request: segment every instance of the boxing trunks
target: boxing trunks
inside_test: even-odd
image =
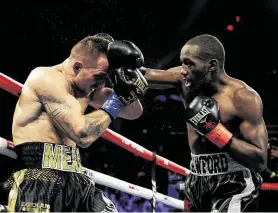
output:
[[[186,200],[190,201],[189,209],[190,211],[213,212],[230,212],[255,211],[257,207],[257,200],[260,187],[262,183],[262,179],[260,175],[251,171],[233,159],[226,153],[218,153],[216,154],[207,154],[197,155],[191,154],[192,158],[190,164],[191,174],[185,179],[185,190]]]
[[[49,143],[35,142],[29,142],[15,147],[14,150],[17,154],[18,160],[16,168],[14,172],[8,180],[4,184],[5,189],[9,191],[8,204],[8,210],[14,212],[102,212],[117,212],[113,203],[104,195],[102,191],[96,188],[94,183],[84,172],[81,162],[78,148]]]

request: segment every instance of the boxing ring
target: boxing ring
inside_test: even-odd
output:
[[[155,211],[155,202],[158,201],[173,207],[177,209],[184,210],[184,201],[176,199],[160,193],[156,192],[156,188],[155,175],[152,168],[152,190],[129,183],[124,181],[101,173],[85,168],[85,174],[89,176],[95,183],[115,189],[149,200],[152,200],[153,211]],[[137,156],[149,161],[153,161],[154,168],[157,165],[174,172],[179,174],[183,176],[190,174],[190,170],[175,163],[161,156],[155,154],[149,150],[143,147],[123,136],[109,129],[107,129],[101,137],[123,148]],[[19,97],[23,85],[22,84],[7,76],[0,72],[0,88],[1,88],[14,95]],[[16,153],[7,148],[13,146],[13,142],[0,137],[0,153],[8,156],[12,158],[16,158]],[[278,191],[278,183],[263,183],[261,189],[261,190],[274,191]]]

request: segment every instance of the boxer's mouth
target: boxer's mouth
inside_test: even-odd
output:
[[[184,78],[183,77],[184,85],[185,87],[189,87],[191,84],[191,83],[188,79]]]

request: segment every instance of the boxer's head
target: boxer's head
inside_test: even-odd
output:
[[[98,33],[93,35],[94,37],[103,38],[109,41],[110,42],[114,41],[113,37],[110,35],[106,33]]]
[[[108,40],[100,37],[89,36],[78,42],[72,49],[71,53],[69,58],[71,66],[73,70],[72,80],[76,87],[80,90],[84,92],[89,93],[93,89],[97,88],[105,83],[107,79],[108,75],[108,68],[109,64],[106,55],[107,50],[109,42]]]
[[[216,37],[206,34],[191,38],[183,47],[180,54],[180,58],[182,65],[182,73],[184,77],[183,80],[184,86],[189,88],[191,90],[197,90],[203,88],[201,87],[210,83],[215,80],[219,71],[224,70],[225,55],[225,51],[223,46],[219,40]]]

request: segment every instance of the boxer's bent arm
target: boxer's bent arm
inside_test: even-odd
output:
[[[257,172],[260,172],[266,168],[267,160],[267,146],[268,136],[267,131],[262,115],[263,114],[262,103],[260,97],[252,91],[245,89],[241,89],[237,91],[234,99],[239,118],[243,120],[240,125],[240,132],[242,137],[242,140],[235,137],[232,138],[231,144],[227,151],[230,153],[233,158]]]
[[[102,134],[108,127],[111,122],[110,116],[102,110],[98,110],[93,112],[86,115],[81,115],[81,107],[78,101],[68,91],[63,81],[58,81],[59,77],[55,76],[50,77],[41,75],[42,76],[36,77],[36,82],[30,82],[32,78],[30,78],[29,82],[32,86],[43,105],[46,111],[50,117],[53,124],[56,128],[77,144],[82,147],[88,147],[93,142],[101,136]]]
[[[136,100],[121,110],[118,116],[119,117],[129,120],[134,120],[139,118],[143,113],[143,107],[140,101],[141,100]]]
[[[143,108],[139,100],[137,100],[135,101],[129,105],[124,107],[120,112],[117,117],[123,118],[129,120],[133,120],[138,118],[142,115],[143,111]],[[104,88],[98,89],[94,92],[90,98],[90,100],[89,105],[90,105],[96,109],[99,109],[104,103],[109,95],[113,90],[109,88]]]
[[[148,83],[150,88],[161,89],[175,88],[177,85],[178,80],[181,78],[181,66],[177,66],[179,67],[174,67],[167,70],[162,70],[146,68],[145,67],[141,68],[140,69],[146,79]]]

